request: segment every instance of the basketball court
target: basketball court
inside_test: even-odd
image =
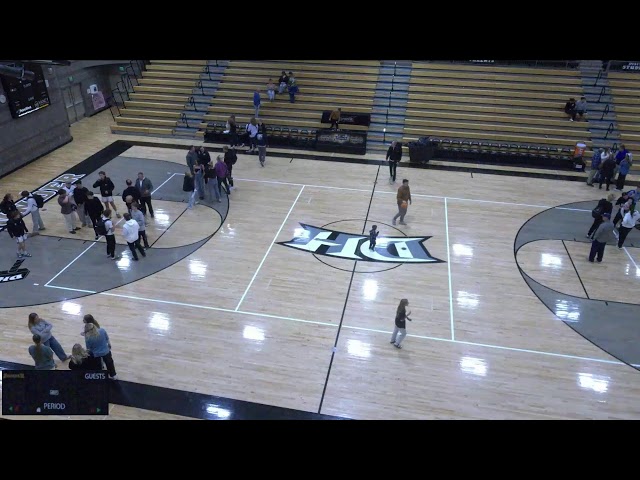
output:
[[[41,213],[47,230],[26,242],[32,256],[16,267],[29,272],[21,278],[0,283],[0,361],[32,366],[27,316],[33,310],[54,325],[54,334],[67,351],[81,340],[82,316],[91,312],[110,335],[119,381],[334,417],[361,419],[538,419],[639,418],[640,360],[637,289],[640,277],[640,232],[632,230],[622,251],[608,244],[602,265],[587,262],[590,245],[585,235],[592,221],[591,210],[604,192],[576,182],[399,167],[397,183],[390,185],[387,165],[351,162],[349,158],[310,159],[273,148],[263,169],[256,156],[241,154],[233,172],[236,188],[222,203],[202,202],[189,211],[182,187],[187,147],[157,140],[110,136],[108,143],[124,138],[126,146],[92,149],[91,134],[75,131],[73,142],[54,153],[54,167],[45,167],[47,156],[1,180],[2,191],[38,190],[65,175],[78,175],[90,190],[99,170],[105,170],[121,194],[125,180],[142,171],[152,180],[155,217],[146,228],[152,248],[135,263],[117,227],[119,261],[107,260],[104,240],[94,241],[93,229],[83,228],[75,236],[66,232],[55,196]],[[139,407],[133,399],[128,405],[113,404],[110,418],[230,418],[212,406],[207,417]],[[411,317],[401,351],[390,344],[396,309],[401,298],[409,298]],[[412,197],[405,226],[391,224],[397,209],[395,195],[403,177],[409,179]],[[0,235],[1,270],[10,271],[16,261],[15,242],[5,233]],[[369,250],[367,234],[374,223],[381,233],[375,250]],[[213,161],[221,146],[209,145]],[[116,199],[120,213],[126,211],[123,201]]]

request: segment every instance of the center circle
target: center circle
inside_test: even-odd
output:
[[[361,234],[363,223],[365,227],[363,235],[367,235],[372,225],[377,225],[381,236],[389,236],[392,231],[400,234],[405,237],[408,237],[405,233],[393,226],[385,223],[373,220],[355,219],[341,220],[328,223],[318,228],[326,228],[331,226],[331,228],[341,232],[353,234]],[[332,258],[324,256],[313,255],[318,261],[328,266],[342,271],[349,272],[353,272],[353,262],[358,262],[358,260]],[[359,265],[363,268],[356,268],[355,273],[374,273],[387,271],[397,268],[403,264],[399,263],[390,267],[380,268],[378,265],[383,262],[372,262],[360,261]]]

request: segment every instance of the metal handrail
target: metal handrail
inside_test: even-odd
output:
[[[183,111],[180,115],[180,121],[185,123],[187,127],[188,129],[189,127],[189,126],[187,118],[185,113]]]
[[[113,113],[112,107],[114,107],[115,106],[118,113],[118,117],[121,116],[121,113],[116,101],[115,101],[113,96],[106,98],[106,101],[109,106],[109,110],[111,114],[114,121],[116,121],[116,118]]]
[[[200,88],[202,92],[202,95],[205,95],[204,87],[203,86],[201,78],[196,84],[196,88]]]
[[[613,122],[611,122],[604,137],[605,141],[606,140],[609,134],[613,132],[614,128],[614,126]]]
[[[595,81],[594,86],[597,86],[598,81],[599,81],[602,76],[603,72],[602,70],[599,70],[597,77]]]
[[[606,105],[600,120],[602,121],[607,113],[609,113],[610,109],[609,104]]]
[[[121,98],[125,98],[122,95],[124,93],[128,94],[127,95],[127,100],[130,100],[129,93],[124,84],[122,81],[120,81],[116,83],[116,90],[121,96]],[[120,91],[120,85],[122,85],[124,92]]]
[[[136,82],[136,85],[139,85],[139,81],[132,66],[131,65],[128,65],[125,67],[125,71],[130,82],[131,82],[132,92],[133,90],[133,83],[131,79],[132,78],[134,78]],[[132,74],[130,75],[129,76],[128,70],[131,69]]]
[[[601,100],[601,99],[605,92],[606,86],[603,86],[601,89],[600,95],[599,96],[597,102],[598,104]]]
[[[210,81],[214,80],[212,79],[210,69],[208,63],[205,66],[205,72],[208,76]]]
[[[198,111],[195,101],[195,98],[192,96],[190,96],[188,102],[189,105],[193,106],[193,109],[196,111]]]

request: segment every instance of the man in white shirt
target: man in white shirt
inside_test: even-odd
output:
[[[139,237],[139,226],[137,222],[132,217],[130,213],[125,213],[124,216],[125,222],[123,226],[123,235],[132,253],[133,260],[138,261],[139,259],[137,255],[136,250],[137,249],[143,257],[146,257],[146,253],[140,244]]]
[[[45,227],[40,215],[40,212],[35,199],[27,190],[21,192],[22,197],[27,198],[27,208],[23,213],[24,217],[30,213],[32,218],[33,223],[33,227],[32,232],[30,236],[34,236],[39,234],[39,230],[45,230]]]
[[[618,249],[621,249],[627,236],[629,233],[640,219],[640,212],[634,210],[633,212],[631,211],[627,212],[624,216],[619,230]]]

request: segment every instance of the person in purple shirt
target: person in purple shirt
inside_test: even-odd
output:
[[[229,196],[230,192],[229,185],[227,179],[228,173],[228,169],[225,163],[224,163],[222,155],[218,155],[216,164],[214,168],[216,175],[219,188],[222,192],[222,184],[226,185],[225,186],[225,191]]]
[[[261,104],[261,100],[260,93],[259,89],[256,89],[253,96],[253,102],[255,110],[255,115],[253,115],[257,118],[259,116],[259,112]]]

